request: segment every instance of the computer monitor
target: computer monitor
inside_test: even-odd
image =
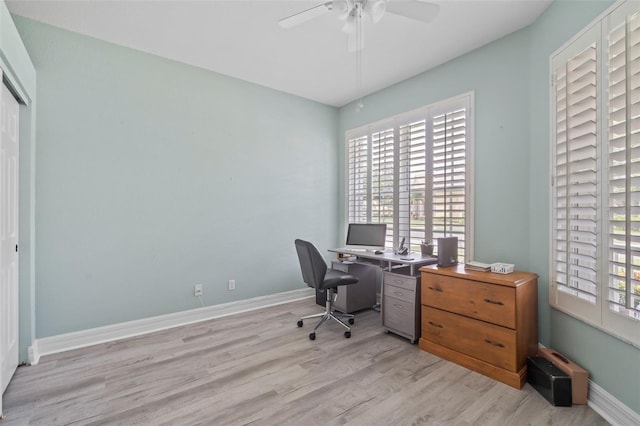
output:
[[[351,223],[348,227],[346,242],[347,246],[357,247],[365,249],[371,249],[384,248],[385,246],[387,224],[367,223]]]

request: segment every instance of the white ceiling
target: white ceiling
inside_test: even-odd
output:
[[[431,0],[441,5],[439,14],[432,23],[427,24],[387,13],[378,24],[365,24],[361,93],[357,93],[355,53],[347,51],[347,35],[341,32],[342,23],[331,12],[286,31],[276,23],[280,19],[324,2],[320,0],[310,1],[237,0],[233,1],[207,0],[61,0],[7,0],[8,9],[13,13],[93,37],[186,63],[333,106],[340,106],[411,77],[529,25],[548,7],[552,0]]]

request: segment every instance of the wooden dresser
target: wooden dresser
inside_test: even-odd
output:
[[[514,387],[521,388],[526,381],[526,358],[537,353],[538,343],[537,274],[516,271],[510,274],[502,274],[464,270],[464,264],[445,268],[434,265],[421,267],[421,337],[418,344],[421,349],[461,365]]]

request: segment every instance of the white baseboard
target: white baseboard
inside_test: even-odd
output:
[[[263,296],[164,315],[121,323],[54,336],[36,339],[29,349],[29,360],[32,365],[37,364],[41,356],[52,354],[140,335],[194,323],[280,304],[315,296],[314,290],[309,287],[271,295]]]
[[[588,405],[607,421],[613,425],[625,426],[640,425],[640,414],[631,409],[594,382],[589,381],[589,390]]]

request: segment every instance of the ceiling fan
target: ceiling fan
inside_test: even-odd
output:
[[[282,27],[288,29],[330,12],[335,13],[339,19],[345,22],[342,30],[349,35],[355,32],[358,21],[364,16],[368,16],[373,23],[378,23],[387,12],[423,22],[427,23],[432,21],[438,13],[440,8],[438,4],[417,0],[332,0],[279,20],[278,24]]]
[[[362,51],[364,47],[363,34],[363,18],[368,16],[374,24],[380,21],[387,12],[427,23],[432,21],[439,12],[440,5],[419,0],[330,0],[316,6],[279,20],[278,24],[283,28],[288,29],[330,12],[335,13],[340,20],[345,21],[342,29],[348,36],[348,50],[356,53],[356,91],[360,98],[356,105],[356,111],[360,111],[364,107],[362,95]]]

